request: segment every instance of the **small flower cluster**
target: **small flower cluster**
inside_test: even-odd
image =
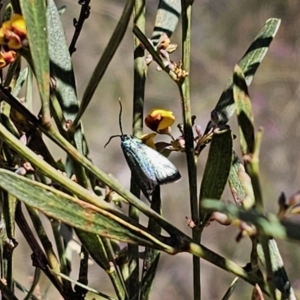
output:
[[[173,44],[168,36],[165,33],[160,36],[159,42],[156,48],[157,52],[161,58],[163,62],[166,69],[173,72],[169,73],[175,81],[178,81],[183,79],[188,76],[188,72],[185,71],[182,67],[182,62],[177,63],[171,60],[169,54],[173,53],[177,48],[177,44]],[[146,64],[148,65],[152,62],[153,58],[149,53],[146,58]],[[159,71],[163,70],[158,65],[157,70]]]
[[[172,112],[167,110],[161,109],[156,108],[151,110],[148,114],[145,119],[145,125],[149,128],[156,133],[146,134],[142,136],[142,141],[150,147],[155,149],[163,155],[168,156],[173,151],[184,152],[185,148],[185,142],[183,130],[183,126],[179,123],[178,127],[181,133],[181,135],[175,139],[171,133],[171,127],[175,121],[175,118]],[[167,135],[171,137],[170,143],[164,142],[160,142],[154,143],[154,137],[158,134],[162,134]]]
[[[167,157],[172,151],[183,152],[185,151],[185,144],[184,131],[183,124],[178,124],[178,128],[181,134],[181,135],[175,139],[171,133],[171,127],[175,121],[175,118],[172,112],[163,109],[156,108],[151,110],[148,114],[145,119],[145,123],[148,128],[155,132],[143,135],[141,139],[145,144],[154,149]],[[194,115],[192,118],[192,124],[195,130],[196,134],[194,140],[196,144],[195,149],[195,154],[200,154],[200,150],[201,146],[209,142],[213,134],[214,128],[211,129],[208,133],[204,135],[200,126],[194,123],[196,118]],[[154,143],[154,137],[158,134],[162,134],[167,135],[171,137],[170,143],[164,142],[160,142]]]
[[[0,44],[5,50],[0,51],[0,68],[2,68],[14,61],[16,57],[16,53],[15,50],[21,49],[24,44],[27,40],[27,36],[26,25],[24,20],[22,16],[18,14],[15,14],[11,16],[10,20],[3,22],[3,23],[0,29]]]
[[[145,119],[145,125],[149,128],[156,133],[144,134],[141,139],[143,143],[156,150],[167,157],[171,151],[175,151],[171,143],[162,142],[154,143],[154,137],[158,134],[162,134],[169,135],[173,141],[175,140],[171,133],[171,127],[175,120],[175,118],[172,112],[167,110],[161,109],[156,108],[151,110],[148,114]]]

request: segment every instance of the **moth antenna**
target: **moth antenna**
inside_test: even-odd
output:
[[[124,135],[122,127],[122,119],[121,121],[122,113],[122,104],[120,98],[119,100],[120,109],[119,116],[119,125],[121,133],[121,137],[122,136]]]
[[[108,141],[104,146],[104,148],[108,145],[113,138],[117,137],[121,137],[121,135],[114,135],[110,137]]]

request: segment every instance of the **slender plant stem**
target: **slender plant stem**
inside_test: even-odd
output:
[[[178,86],[179,86],[182,102],[182,106],[184,125],[185,147],[187,160],[189,181],[190,200],[191,216],[193,221],[197,224],[199,223],[199,219],[197,189],[197,172],[196,159],[194,151],[194,140],[192,128],[190,95],[190,81],[188,75],[183,82],[179,82]],[[183,67],[185,71],[189,72],[190,68],[191,44],[191,22],[192,6],[187,4],[185,1],[182,1],[182,16],[183,46],[183,55],[182,59],[183,63]],[[194,300],[201,300],[201,289],[200,266],[200,258],[196,256],[193,256],[193,278]],[[193,230],[193,239],[196,243],[200,243],[201,237],[201,232],[197,230]]]
[[[73,24],[75,28],[74,34],[73,35],[72,40],[69,47],[69,52],[71,56],[76,50],[76,43],[77,41],[83,26],[85,20],[89,17],[90,13],[90,0],[85,0],[83,1],[79,1],[79,3],[81,6],[80,14],[79,17],[78,21],[75,19],[74,18]]]
[[[206,247],[193,243],[191,243],[188,251],[194,255],[202,258],[210,262],[224,270],[225,270],[243,279],[247,282],[253,285],[258,284],[262,290],[265,294],[269,295],[269,289],[262,278],[250,272],[248,272],[234,262],[221,256],[216,253],[208,252]]]
[[[12,292],[14,291],[13,268],[13,253],[15,242],[14,243],[15,231],[15,212],[17,200],[15,197],[10,194],[5,192],[2,189],[3,205],[3,222],[5,222],[5,228],[1,229],[3,230],[2,234],[5,234],[5,239],[1,235],[1,241],[3,245],[3,248],[6,252],[6,257],[7,261],[5,279],[6,277],[6,284]]]
[[[140,47],[140,43],[138,39],[134,37],[134,83],[133,106],[133,116],[132,125],[133,135],[138,137],[141,136],[143,128],[143,119],[144,97],[145,89],[146,69],[144,53],[144,49]],[[127,285],[130,299],[135,300],[139,300],[139,252],[138,245],[132,245],[128,244],[128,254],[129,258],[128,265],[129,275]],[[134,7],[134,24],[143,32],[145,32],[145,0],[136,0]],[[139,211],[135,206],[131,205],[129,207],[129,217],[137,221],[139,220]],[[132,194],[139,198],[140,196],[140,191],[132,176],[130,190]]]
[[[150,295],[151,288],[156,274],[156,272],[160,257],[160,251],[147,247],[145,249],[143,265],[143,269],[141,283],[140,300],[148,300]],[[160,188],[158,185],[154,191],[151,204],[151,208],[158,213],[161,213],[161,201]],[[153,218],[149,218],[148,227],[150,229],[155,233],[159,235],[161,233],[161,229],[159,225],[158,225]]]
[[[259,213],[263,213],[263,200],[260,182],[259,177],[259,155],[263,132],[260,128],[256,136],[253,154],[248,165],[247,169],[251,178],[254,193],[255,197],[255,203],[256,209]],[[259,238],[259,242],[261,243],[264,254],[265,260],[265,265],[267,276],[267,282],[270,291],[270,295],[272,299],[278,299],[276,295],[276,288],[274,280],[274,276],[272,268],[272,263],[270,250],[269,245],[269,237],[265,235],[261,235]]]
[[[87,286],[88,284],[88,266],[89,254],[87,250],[84,246],[81,247],[80,260],[80,264],[78,281],[77,282],[79,283]],[[85,298],[88,291],[80,286],[76,284],[74,288],[77,295],[78,295],[78,299],[82,298],[83,299]]]
[[[175,77],[176,79],[176,74],[171,70],[165,66],[163,61],[153,46],[142,31],[140,30],[138,26],[134,26],[133,28],[133,32],[147,50],[151,55],[156,62],[171,78],[173,81]]]

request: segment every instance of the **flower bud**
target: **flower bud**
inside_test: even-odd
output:
[[[172,112],[167,110],[159,109],[154,109],[149,112],[145,119],[145,123],[147,127],[156,132],[162,134],[169,134],[170,132],[170,125],[171,127],[175,120],[175,118]]]

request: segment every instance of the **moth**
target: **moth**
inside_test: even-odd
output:
[[[104,147],[108,145],[113,138],[117,137],[121,137],[121,146],[124,155],[133,177],[138,186],[149,201],[156,186],[173,182],[178,180],[182,177],[176,167],[164,156],[159,153],[155,150],[142,143],[140,139],[124,134],[123,132],[121,120],[122,112],[122,106],[120,101],[119,124],[121,135],[112,135]]]

